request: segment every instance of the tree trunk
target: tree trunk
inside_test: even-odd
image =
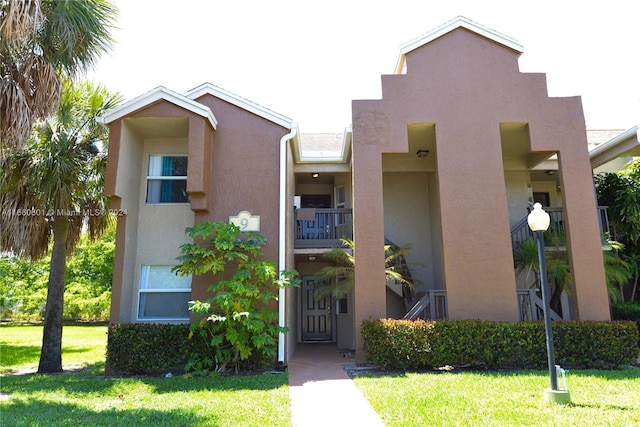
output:
[[[558,314],[560,314],[564,319],[565,313],[562,313],[561,300],[561,295],[564,288],[559,284],[555,282],[555,288],[550,298],[550,308]]]
[[[64,216],[55,216],[53,226],[53,237],[54,241],[51,258],[45,316],[44,320],[43,339],[38,373],[51,373],[62,372],[62,362],[61,358],[62,346],[62,331],[63,305],[65,282],[66,258],[66,243],[68,231],[68,219]]]

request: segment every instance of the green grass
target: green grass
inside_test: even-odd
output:
[[[109,378],[85,373],[81,373],[47,376],[35,375],[2,377],[1,392],[10,394],[7,399],[0,402],[2,426],[136,426],[140,425],[161,426],[290,426],[289,398],[286,374],[207,378]]]
[[[354,379],[357,385],[389,427],[400,426],[537,426],[625,426],[640,425],[640,369],[625,369],[616,371],[582,370],[571,371],[566,375],[572,403],[567,405],[550,404],[543,401],[543,390],[549,387],[548,371],[521,371],[509,373],[410,373],[394,376],[364,376]]]
[[[85,370],[54,375],[5,375],[0,378],[0,423],[3,427],[20,426],[132,426],[144,425],[159,426],[291,426],[287,374],[201,378],[165,377],[105,378],[103,374],[106,342],[106,326],[64,326],[63,331],[63,365],[85,366]],[[18,369],[37,368],[43,328],[35,326],[4,326],[0,330],[0,359],[4,373]]]
[[[63,365],[87,368],[76,372],[53,375],[9,375],[5,373],[37,366],[42,336],[42,327],[2,325],[0,329],[0,368],[5,374],[0,378],[0,425],[4,427],[21,426],[197,426],[291,426],[287,374],[198,378],[162,377],[105,378],[103,374],[106,343],[106,326],[65,326],[63,336]],[[640,369],[607,370],[571,370],[567,376],[572,403],[564,406],[545,403],[542,397],[543,390],[549,386],[548,371],[521,371],[505,373],[411,373],[396,375],[358,377],[354,380],[389,427],[434,426],[624,426],[640,425]]]
[[[3,324],[0,328],[0,373],[6,373],[17,370],[32,369],[37,369],[42,341],[42,326],[11,324]],[[63,367],[68,366],[78,367],[85,366],[90,366],[103,369],[106,355],[107,326],[78,326],[64,325],[63,330],[63,346],[62,359]]]

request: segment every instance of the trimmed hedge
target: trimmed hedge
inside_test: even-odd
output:
[[[617,320],[627,320],[634,321],[637,325],[640,330],[640,304],[632,302],[627,302],[625,303],[615,303],[611,304],[612,314],[612,319]],[[637,344],[640,346],[640,339]]]
[[[449,365],[482,367],[493,369],[502,367],[515,368],[543,368],[547,366],[546,340],[543,322],[519,322],[509,323],[473,320],[439,320],[435,321],[382,319],[363,321],[362,330],[367,360],[377,365],[393,369],[427,369]],[[628,321],[598,322],[591,321],[560,321],[552,324],[556,363],[565,367],[615,367],[636,362],[638,355],[637,345],[639,332],[635,323]]]
[[[170,372],[175,373],[183,373],[190,354],[199,343],[189,339],[189,324],[157,324],[139,323],[137,324],[129,324],[109,325],[108,332],[106,371],[107,375],[121,374],[156,375]]]
[[[168,373],[177,374],[199,370],[192,365],[193,360],[211,359],[215,358],[215,348],[200,334],[190,332],[191,325],[186,324],[127,323],[129,324],[113,324],[108,327],[107,353],[105,375],[160,375]],[[259,369],[270,366],[276,361],[262,359],[258,355],[249,358],[242,366],[243,370]]]

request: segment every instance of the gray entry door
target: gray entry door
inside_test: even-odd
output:
[[[322,289],[326,287],[324,284],[316,284],[311,276],[302,276],[302,337],[303,341],[332,341],[332,326],[331,297],[327,296],[319,299],[317,297]]]

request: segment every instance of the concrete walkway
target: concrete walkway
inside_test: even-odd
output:
[[[344,364],[351,360],[342,358],[336,344],[300,344],[288,364],[292,422],[295,427],[324,426],[362,426],[373,427],[384,426],[383,422],[343,368]]]

